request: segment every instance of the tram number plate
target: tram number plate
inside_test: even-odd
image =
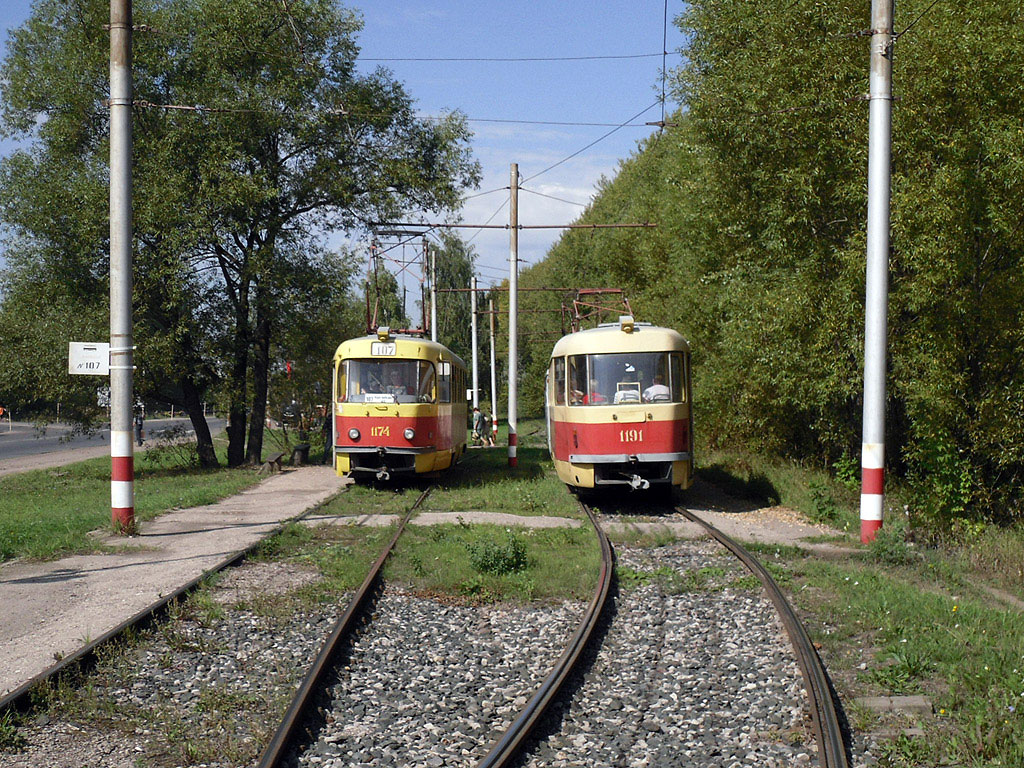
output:
[[[396,356],[396,343],[378,342],[373,342],[371,345],[371,354],[375,356]]]
[[[620,442],[625,443],[643,442],[643,429],[625,429],[620,431]]]
[[[379,425],[371,427],[371,437],[390,437],[390,427],[385,425]]]

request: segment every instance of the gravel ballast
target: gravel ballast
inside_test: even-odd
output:
[[[556,706],[524,764],[531,766],[769,766],[806,766],[818,764],[806,721],[804,684],[774,610],[759,588],[749,588],[749,574],[715,544],[701,539],[653,549],[617,547],[618,567],[628,575],[583,672],[574,679],[572,696]],[[300,759],[304,766],[473,766],[483,757],[547,675],[584,611],[583,603],[472,606],[451,604],[388,588],[378,603],[373,617],[348,652],[330,695],[335,707],[321,736]],[[280,619],[230,607],[222,619],[178,622],[117,660],[118,674],[98,674],[86,696],[96,703],[89,715],[24,727],[25,751],[0,754],[3,766],[74,766],[201,765],[213,767],[253,765],[308,664],[331,629],[335,616],[306,611]],[[874,764],[863,749],[851,765]]]

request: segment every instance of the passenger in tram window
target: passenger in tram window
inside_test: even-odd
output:
[[[387,388],[387,392],[394,395],[401,395],[412,394],[410,387],[403,383],[400,370],[395,369],[391,369],[389,383]]]
[[[581,369],[571,363],[570,368],[569,393],[570,401],[570,405],[577,405],[583,403],[585,393],[583,389],[582,373]]]
[[[598,391],[598,383],[596,379],[591,379],[589,392],[584,396],[582,401],[584,405],[606,403],[608,399]]]
[[[654,376],[652,385],[643,391],[643,400],[646,402],[667,401],[671,400],[669,387],[664,384],[664,377],[659,374]]]

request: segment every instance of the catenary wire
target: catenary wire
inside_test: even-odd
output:
[[[527,178],[523,179],[521,183],[527,183],[546,173],[573,158],[607,138],[639,117],[653,108],[659,105],[659,101],[645,108],[615,128],[596,139],[580,149],[537,173]]]

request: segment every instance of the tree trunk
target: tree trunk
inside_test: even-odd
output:
[[[247,409],[247,378],[249,359],[249,346],[250,336],[248,290],[247,277],[240,276],[238,282],[238,298],[235,308],[235,323],[233,345],[233,356],[229,385],[230,398],[227,431],[228,439],[227,459],[229,467],[241,466],[245,458],[245,437]]]
[[[191,380],[186,377],[181,383],[184,396],[184,406],[188,413],[196,436],[197,450],[200,466],[205,469],[219,467],[219,463],[215,453],[209,426],[206,420],[199,391]]]
[[[262,287],[258,287],[256,294],[256,326],[254,336],[252,367],[253,371],[253,393],[252,418],[249,427],[249,438],[246,456],[247,461],[254,464],[260,463],[262,459],[262,446],[267,413],[266,409],[269,386],[270,345],[271,327],[268,310],[265,306],[267,298]]]

